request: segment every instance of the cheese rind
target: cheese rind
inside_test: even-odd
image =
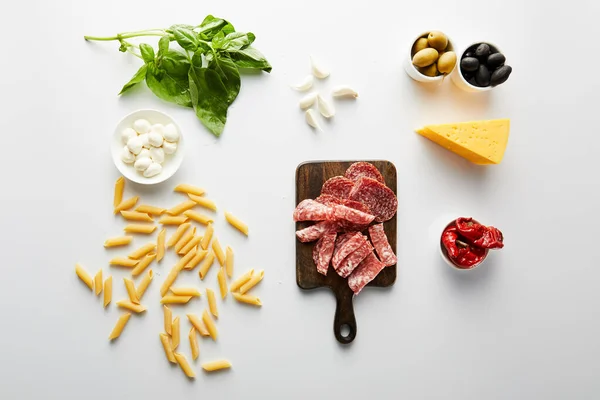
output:
[[[508,142],[510,123],[510,119],[498,119],[494,120],[475,121],[449,124],[433,125],[428,125],[416,132],[449,150],[476,164],[484,165],[491,164],[498,164],[501,162]]]

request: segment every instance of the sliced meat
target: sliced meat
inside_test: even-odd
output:
[[[313,259],[317,268],[318,272],[324,275],[327,275],[328,268],[333,254],[336,240],[337,232],[328,232],[322,235],[316,244],[313,249]]]
[[[367,225],[371,223],[375,218],[375,216],[343,205],[337,205],[333,207],[333,216],[335,220],[340,221],[346,221],[354,224],[361,225]]]
[[[325,194],[333,196],[342,199],[347,199],[354,186],[354,182],[353,181],[342,176],[336,176],[327,180],[323,185],[321,191],[321,195]]]
[[[326,194],[322,194],[316,198],[315,201],[328,206],[331,206],[344,204],[344,200],[334,196]],[[361,203],[357,203],[361,205],[363,205]],[[349,201],[351,200],[347,200],[345,201]]]
[[[318,239],[326,233],[331,232],[335,232],[338,228],[338,224],[332,221],[323,221],[303,229],[296,231],[296,235],[299,240],[304,243],[310,242],[314,241]]]
[[[338,270],[345,258],[352,253],[361,247],[366,243],[368,243],[368,239],[361,232],[356,232],[335,249],[332,260],[332,264],[335,270]]]
[[[356,181],[363,176],[374,179],[384,184],[385,184],[384,178],[380,172],[373,164],[366,162],[358,162],[351,165],[346,171],[344,175],[347,178],[353,181]]]
[[[381,223],[370,226],[368,230],[371,241],[376,252],[380,260],[386,267],[394,265],[397,263],[397,258],[392,249],[390,245],[387,237],[384,231],[383,223]]]
[[[316,221],[331,220],[333,215],[332,208],[316,201],[311,199],[305,199],[299,203],[294,211],[293,215],[294,221]]]
[[[335,245],[334,254],[338,252],[339,248],[344,245],[347,241],[355,235],[361,232],[357,231],[351,231],[353,232],[348,232],[338,235],[336,241]]]
[[[350,195],[350,199],[360,202],[369,207],[377,222],[383,222],[389,220],[396,214],[398,202],[397,198],[391,189],[375,179],[365,177],[361,177],[357,181]]]
[[[366,205],[357,201],[348,199],[341,199],[341,204],[347,207],[363,212],[368,214],[372,214],[370,208]]]
[[[355,295],[358,295],[362,289],[378,275],[385,266],[383,263],[379,261],[372,251],[359,265],[348,278],[348,284]]]
[[[342,262],[339,267],[336,271],[341,277],[346,278],[350,275],[353,271],[368,255],[372,253],[373,247],[367,242],[362,246],[352,253],[347,256]]]

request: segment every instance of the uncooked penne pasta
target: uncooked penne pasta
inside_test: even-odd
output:
[[[192,296],[185,296],[169,295],[165,295],[161,300],[161,304],[185,304],[189,302],[191,300]]]
[[[155,225],[145,224],[130,224],[125,226],[124,231],[127,233],[132,233],[149,234],[153,233],[155,231],[156,227]]]
[[[198,358],[199,354],[199,347],[197,339],[196,330],[192,325],[188,335],[192,355],[192,359],[195,360]]]
[[[165,352],[165,354],[169,362],[173,363],[177,363],[176,359],[175,359],[171,345],[169,336],[165,333],[161,333],[159,336]]]
[[[193,228],[187,231],[179,240],[179,241],[175,244],[174,249],[177,254],[188,242],[192,240],[194,236],[196,231],[196,230],[195,226]]]
[[[147,254],[153,251],[156,247],[155,243],[148,243],[143,246],[137,249],[128,255],[129,258],[133,259],[138,260],[145,256]]]
[[[191,220],[195,221],[201,224],[206,225],[213,222],[212,218],[206,215],[196,212],[192,210],[189,210],[182,213]],[[196,204],[195,201],[194,204]]]
[[[232,293],[236,291],[244,284],[251,279],[252,275],[253,275],[254,269],[251,269],[234,281],[230,286],[230,290]]]
[[[164,215],[166,216],[162,216],[158,222],[163,225],[180,225],[184,223],[188,220],[187,217],[183,216],[172,216]]]
[[[113,340],[119,337],[121,334],[124,328],[131,316],[131,313],[127,312],[123,314],[122,314],[117,321],[117,322],[109,336],[109,340]]]
[[[169,248],[173,246],[177,243],[190,227],[192,225],[189,223],[182,223],[177,229],[169,239],[167,243],[167,247]]]
[[[217,339],[218,334],[216,326],[214,322],[208,313],[205,308],[202,315],[202,320],[211,337],[215,342]]]
[[[195,202],[191,200],[187,200],[183,202],[182,202],[171,208],[166,210],[167,215],[175,216],[179,215],[192,208],[196,206],[196,202]]]
[[[196,252],[195,255],[184,268],[186,270],[193,270],[199,263],[199,262],[203,260],[208,253],[208,252],[209,251],[205,250],[196,251],[194,250],[193,249],[189,251],[195,251]]]
[[[104,307],[108,306],[112,300],[112,276],[109,276],[104,282],[103,292],[104,299],[103,303]]]
[[[81,265],[77,263],[75,267],[76,273],[79,278],[87,285],[89,289],[93,291],[94,283],[93,279],[92,278],[89,274]]]
[[[167,305],[163,305],[164,321],[164,326],[165,332],[171,335],[172,331],[171,332],[172,326],[172,313],[170,309]]]
[[[211,200],[205,198],[201,196],[199,196],[192,194],[188,194],[191,200],[195,201],[197,204],[208,209],[215,211],[217,211],[217,208],[215,203]]]
[[[191,378],[195,378],[195,374],[193,370],[190,366],[187,360],[183,354],[174,352],[174,356],[177,362],[180,366],[182,370],[186,375],[187,377]]]
[[[122,246],[130,244],[133,238],[132,236],[121,236],[119,237],[115,237],[107,239],[104,243],[104,247],[107,248],[113,247]]]
[[[156,257],[156,253],[154,252],[149,252],[144,258],[140,260],[136,267],[132,270],[132,276],[137,276],[143,272],[152,262]]]
[[[118,214],[120,211],[124,210],[128,210],[132,208],[137,202],[139,199],[138,195],[122,201],[115,207],[114,211],[114,214]]]
[[[199,275],[201,280],[203,280],[206,275],[213,264],[214,262],[214,253],[211,251],[209,251],[202,263],[199,270]]]
[[[231,363],[229,361],[225,360],[218,360],[216,361],[210,362],[202,364],[202,367],[205,371],[210,372],[216,371],[224,369],[227,369],[231,367]]]
[[[114,193],[113,208],[116,208],[122,202],[124,189],[125,181],[123,175],[116,180],[114,189]]]
[[[171,287],[170,289],[173,294],[179,296],[186,296],[199,297],[202,295],[201,294],[197,289],[189,287],[182,287],[174,288],[176,287]]]
[[[225,217],[227,221],[230,224],[241,232],[247,236],[248,236],[248,227],[246,224],[230,213],[229,212],[225,212]]]
[[[124,278],[124,282],[129,298],[132,303],[137,304],[139,305],[140,303],[135,286],[133,281],[127,278]]]
[[[180,341],[180,319],[178,315],[172,322],[171,334],[171,338],[172,350],[176,350],[179,345]]]
[[[220,265],[223,266],[225,262],[225,255],[218,240],[216,236],[213,239],[212,244],[212,248],[214,253]]]
[[[151,282],[153,278],[153,271],[154,270],[150,269],[147,274],[143,277],[140,283],[137,288],[137,296],[140,301],[142,297]]]
[[[213,290],[209,288],[206,289],[208,303],[209,305],[209,309],[211,313],[213,316],[218,318],[218,311],[216,302],[216,298]]]
[[[181,184],[177,186],[176,186],[174,190],[175,192],[179,192],[188,194],[192,194],[198,196],[202,196],[205,192],[205,190],[188,184]]]
[[[132,221],[153,222],[153,218],[148,214],[135,211],[131,211],[123,210],[124,211],[120,211],[120,213],[124,219]]]
[[[119,307],[132,311],[136,313],[140,313],[146,311],[146,307],[139,304],[134,303],[129,300],[121,300],[116,303]]]
[[[100,269],[96,274],[94,277],[94,286],[95,294],[98,296],[102,291],[103,284],[102,269]]]
[[[159,262],[164,258],[165,250],[165,248],[166,228],[163,228],[160,232],[157,239],[156,251],[157,257],[156,255],[157,262]]]
[[[165,295],[174,282],[180,272],[183,268],[195,255],[195,251],[192,250],[178,261],[176,265],[170,271],[162,285],[160,290],[161,296],[165,296]]]
[[[234,259],[234,254],[232,249],[229,245],[226,248],[226,268],[227,276],[231,279],[233,275]]]
[[[245,283],[239,288],[239,292],[240,294],[244,294],[259,283],[263,278],[264,274],[264,270],[260,270],[257,274],[253,274],[250,280],[249,280]]]
[[[190,322],[199,333],[203,336],[210,336],[210,335],[207,329],[202,321],[197,315],[193,314],[189,313],[191,314],[186,314],[187,317]]]
[[[163,214],[166,210],[166,209],[149,205],[140,205],[134,210],[138,212],[143,213],[154,215],[159,215]]]
[[[239,302],[246,303],[252,305],[258,306],[262,306],[262,304],[259,298],[257,297],[245,294],[241,294],[236,292],[232,292],[232,296]]]
[[[217,276],[220,292],[222,299],[224,299],[227,295],[227,286],[226,281],[225,272],[223,267],[221,267],[218,272]]]
[[[181,248],[178,252],[178,254],[183,255],[184,255],[188,252],[193,248],[198,246],[202,238],[203,237],[195,235],[183,248]]]
[[[214,232],[214,228],[212,223],[209,223],[206,229],[201,241],[201,245],[202,249],[207,250],[210,242],[212,238]]]
[[[115,257],[109,261],[109,264],[115,266],[127,267],[128,268],[133,268],[137,265],[139,261],[124,257]]]

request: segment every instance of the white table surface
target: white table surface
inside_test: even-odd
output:
[[[590,399],[598,397],[600,259],[597,252],[600,194],[597,161],[600,139],[597,127],[600,54],[597,50],[599,2],[577,0],[556,8],[545,1],[427,2],[224,1],[214,3],[182,1],[37,1],[16,2],[4,9],[1,71],[3,170],[0,298],[0,398],[7,399],[223,399],[228,398],[311,399],[350,398],[395,399]],[[235,368],[225,373],[206,376],[194,362],[198,378],[189,382],[178,368],[167,364],[158,337],[162,324],[158,288],[174,257],[155,269],[157,275],[146,296],[149,309],[144,317],[133,316],[120,339],[111,344],[106,340],[120,312],[114,304],[107,310],[77,279],[73,266],[80,261],[92,274],[101,267],[114,278],[115,300],[126,295],[121,279],[127,272],[108,267],[108,258],[127,251],[104,251],[103,240],[119,233],[124,223],[111,215],[113,184],[118,175],[109,155],[108,139],[121,116],[140,108],[157,108],[173,115],[183,128],[189,150],[179,173],[164,184],[150,188],[127,184],[126,195],[141,195],[144,203],[170,206],[180,199],[170,191],[176,183],[187,182],[207,188],[207,195],[248,222],[252,233],[247,240],[228,228],[221,217],[215,225],[220,240],[236,249],[236,272],[264,267],[265,279],[255,291],[265,303],[262,309],[245,308],[229,299],[220,304],[219,342],[201,341],[201,361],[228,357]],[[303,293],[295,283],[294,168],[306,159],[390,159],[398,169],[398,280],[390,290],[367,289],[354,301],[359,335],[350,347],[339,346],[333,335],[334,298],[326,289]],[[159,101],[144,86],[119,99],[116,94],[139,66],[139,59],[118,52],[116,43],[85,43],[83,34],[110,35],[123,31],[200,22],[208,12],[231,20],[239,31],[254,31],[258,47],[274,66],[271,75],[244,76],[241,93],[230,110],[226,130],[218,141],[199,124],[192,111]],[[401,66],[408,41],[419,32],[435,28],[445,31],[459,46],[482,39],[498,43],[515,71],[507,83],[487,95],[463,94],[448,80],[439,88],[419,86],[408,78]],[[511,118],[511,137],[501,166],[477,167],[413,133],[419,125],[487,118]],[[453,215],[471,215],[504,231],[507,247],[493,255],[484,267],[470,273],[456,273],[442,262],[435,248],[440,225]],[[300,95],[288,87],[308,74],[308,55],[313,53],[333,69],[331,77],[318,85],[322,90],[348,82],[360,91],[359,101],[338,103],[336,116],[319,134],[309,130],[297,105]],[[188,322],[183,321],[182,351],[189,357]],[[216,286],[215,269],[200,286]],[[179,282],[199,285],[197,275],[191,273]],[[199,314],[207,302],[204,298],[189,307]],[[183,307],[175,311],[185,320]]]

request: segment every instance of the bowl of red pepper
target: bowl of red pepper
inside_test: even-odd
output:
[[[450,222],[443,231],[440,241],[440,246],[442,257],[448,264],[454,268],[461,270],[471,270],[481,265],[488,255],[489,250],[494,249],[500,249],[504,247],[502,231],[494,227],[482,225],[477,221],[469,217],[460,217],[455,220]]]

